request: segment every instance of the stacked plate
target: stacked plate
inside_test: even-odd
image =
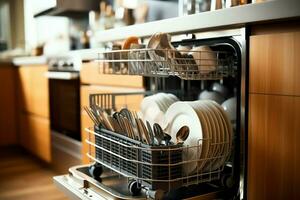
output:
[[[197,100],[199,101],[187,102],[177,102],[171,105],[165,114],[168,124],[167,132],[172,136],[172,140],[176,143],[176,135],[180,128],[184,126],[189,126],[189,135],[184,142],[185,149],[183,153],[183,159],[188,162],[184,166],[185,175],[189,175],[197,173],[209,172],[214,171],[223,166],[229,154],[231,148],[232,128],[230,121],[221,106],[213,101],[207,100]]]
[[[163,129],[165,129],[167,125],[167,122],[164,115],[165,113],[172,104],[180,100],[174,95],[169,93],[158,93],[144,98],[141,103],[141,114],[142,119],[149,121],[149,123],[153,126],[154,122],[160,124]]]

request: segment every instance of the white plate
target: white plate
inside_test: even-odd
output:
[[[169,126],[167,131],[171,136],[173,142],[176,142],[176,134],[182,126],[188,126],[190,131],[188,137],[184,143],[184,146],[187,147],[183,152],[183,161],[191,161],[183,165],[183,170],[185,175],[191,174],[196,169],[197,165],[197,152],[198,150],[201,156],[202,148],[202,127],[198,115],[194,109],[188,103],[184,102],[176,102],[170,106],[165,115],[165,116],[168,121]],[[191,146],[193,148],[187,148]]]
[[[206,110],[205,110],[199,105],[199,101],[193,101],[195,102],[190,102],[190,104],[194,109],[197,113],[201,123],[202,129],[203,138],[202,145],[202,149],[201,153],[197,156],[200,160],[197,167],[198,172],[205,170],[205,166],[209,164],[211,160],[210,159],[214,150],[211,145],[211,139],[213,136],[213,134],[211,128],[210,122],[207,115]]]
[[[227,115],[221,106],[215,102],[211,101],[209,101],[211,105],[213,105],[218,111],[221,117],[222,123],[224,127],[225,132],[223,142],[224,140],[224,146],[222,154],[224,156],[223,159],[220,159],[219,166],[217,167],[221,167],[223,165],[227,158],[227,156],[225,156],[231,149],[232,136],[233,132],[232,126]]]
[[[211,146],[213,149],[214,150],[210,157],[211,157],[210,162],[207,166],[205,170],[207,171],[211,171],[215,170],[215,166],[214,164],[216,161],[215,157],[217,156],[220,150],[220,144],[219,146],[220,138],[220,130],[219,126],[218,121],[215,116],[213,112],[207,104],[207,103],[201,101],[200,104],[201,108],[206,110],[207,114],[209,118],[212,131]]]
[[[153,95],[145,97],[142,101],[140,106],[142,115],[143,116],[142,118],[144,122],[148,121],[152,125],[155,123],[159,123],[164,130],[168,125],[168,124],[163,114],[167,111],[168,107],[176,101],[178,101],[177,97],[171,94],[163,93],[158,93]]]
[[[215,157],[218,157],[223,155],[224,149],[224,143],[223,145],[225,134],[226,134],[225,130],[226,132],[225,126],[224,128],[222,117],[217,108],[213,105],[207,102],[205,102],[205,104],[208,108],[210,111],[210,112],[214,119],[216,128],[217,128],[217,132],[218,140],[217,138],[218,143],[217,148],[218,149],[215,155]],[[222,161],[222,158],[216,158],[212,166],[213,166],[212,170],[215,170],[219,168],[220,164],[219,164],[221,159]]]

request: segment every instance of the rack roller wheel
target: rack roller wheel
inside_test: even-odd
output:
[[[130,181],[128,185],[128,189],[133,196],[135,196],[139,194],[140,194],[141,190],[141,184],[136,181],[137,180],[134,180]]]
[[[100,179],[100,177],[103,171],[102,165],[98,164],[100,163],[96,163],[90,166],[89,167],[89,172],[91,176],[97,180],[98,179]]]
[[[233,182],[232,176],[228,175],[225,175],[221,177],[221,181],[222,185],[228,188],[232,188],[234,183]]]

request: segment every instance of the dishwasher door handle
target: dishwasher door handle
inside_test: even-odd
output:
[[[79,77],[79,73],[77,72],[59,72],[49,71],[45,73],[45,76],[49,79],[54,79],[69,80],[78,79]]]

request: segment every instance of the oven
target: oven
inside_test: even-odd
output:
[[[81,145],[80,112],[80,83],[78,66],[80,63],[75,64],[75,60],[69,57],[58,57],[49,59],[49,66],[47,74],[49,81],[50,115],[51,137],[51,150],[53,162],[53,167],[58,171],[63,171],[74,165],[81,163]]]

